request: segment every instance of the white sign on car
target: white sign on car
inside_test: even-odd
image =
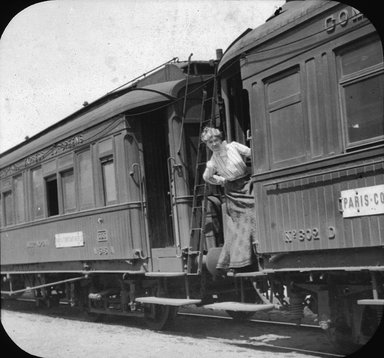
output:
[[[344,218],[347,217],[351,217],[373,215],[384,214],[384,184],[380,185],[359,188],[341,191],[340,203],[341,205],[341,210]]]

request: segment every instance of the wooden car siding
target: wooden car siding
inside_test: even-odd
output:
[[[83,261],[113,259],[127,259],[134,258],[134,249],[140,249],[147,253],[146,241],[141,222],[141,212],[139,203],[131,203],[127,208],[127,204],[113,207],[91,210],[87,214],[62,216],[39,222],[25,224],[20,226],[1,231],[1,261],[2,265],[21,263],[51,262],[60,261],[74,261],[79,260]],[[55,248],[55,233],[68,233],[82,231],[84,238],[84,246],[80,247]],[[97,237],[97,230],[108,230],[108,241],[98,242]],[[95,253],[94,249],[99,247],[108,247],[110,253],[103,255]],[[47,245],[40,247],[29,247],[27,244],[46,241]]]
[[[258,221],[258,252],[266,252],[301,251],[322,249],[355,248],[369,246],[384,246],[384,215],[376,215],[348,218],[344,218],[338,208],[338,200],[342,190],[366,187],[384,184],[384,174],[383,163],[371,164],[367,162],[366,166],[345,170],[340,170],[332,173],[320,174],[310,177],[301,178],[297,176],[289,181],[285,181],[277,185],[268,181],[255,183],[256,187],[256,202]],[[309,239],[299,240],[298,236],[290,242],[285,242],[285,231],[319,229],[319,239]],[[329,238],[328,227],[335,227],[335,238]]]

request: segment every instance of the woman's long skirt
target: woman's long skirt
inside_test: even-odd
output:
[[[252,183],[249,176],[248,176],[226,183],[224,188],[225,192],[227,211],[225,229],[225,241],[217,264],[217,268],[224,269],[237,269],[249,266],[255,263],[255,255],[253,251],[253,242],[255,235],[255,223],[254,198],[252,194]]]

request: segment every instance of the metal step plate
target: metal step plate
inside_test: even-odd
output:
[[[150,277],[181,277],[186,276],[186,273],[184,272],[149,272],[145,273],[145,276]]]
[[[200,303],[202,301],[199,299],[187,299],[171,298],[161,297],[150,296],[146,297],[139,297],[134,300],[141,303],[154,304],[162,305],[177,306],[181,306]]]
[[[271,310],[275,308],[275,304],[254,304],[250,303],[232,302],[219,302],[217,303],[216,303],[205,305],[202,307],[209,309],[215,310],[234,311],[255,312],[260,311]]]
[[[267,275],[267,273],[263,271],[258,271],[254,272],[243,272],[239,273],[233,272],[228,272],[227,275],[229,277],[254,277],[263,276]]]
[[[357,301],[358,305],[379,305],[384,306],[384,299],[362,299]]]

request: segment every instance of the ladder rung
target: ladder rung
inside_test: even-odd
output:
[[[204,196],[204,193],[198,193],[200,194],[196,193],[198,191],[196,190],[195,190],[195,196]]]
[[[203,182],[202,173],[207,164],[208,156],[208,152],[206,144],[199,138],[197,146],[197,151],[195,167],[195,180],[194,184],[192,208],[190,220],[190,248],[194,247],[199,249],[202,251],[205,232],[205,222],[207,211],[207,197],[209,194],[209,183]],[[217,116],[218,111],[217,104],[217,79],[215,76],[213,86],[209,92],[207,88],[204,92],[201,104],[202,106],[202,110],[199,123],[200,131],[206,126],[212,127],[215,122],[215,118],[220,118],[220,112]],[[189,257],[195,254],[202,255],[202,252],[198,251],[193,252],[189,250],[188,254],[188,268],[187,270],[189,275],[198,275],[201,271],[202,260],[199,260],[198,266],[195,268],[192,264],[193,258]],[[194,227],[197,225],[202,227]]]
[[[199,190],[201,191],[199,192],[204,192],[202,191],[206,188],[203,186],[195,186],[194,190],[195,192]]]
[[[204,193],[197,193],[197,189],[194,194],[196,197],[203,197],[204,195]]]

